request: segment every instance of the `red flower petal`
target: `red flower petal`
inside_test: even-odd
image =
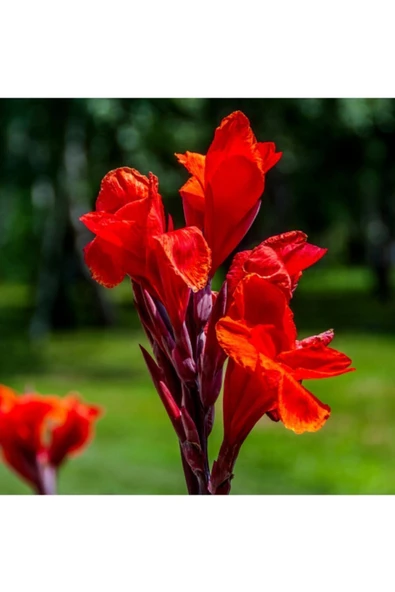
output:
[[[186,224],[189,226],[195,226],[202,230],[204,229],[205,201],[204,192],[199,182],[196,177],[191,177],[183,186],[180,191],[183,201],[183,207]]]
[[[154,249],[150,257],[150,281],[165,307],[173,323],[183,322],[189,297],[189,288],[195,292],[203,288],[207,284],[211,261],[210,251],[200,230],[194,227],[188,227],[156,236],[153,241]]]
[[[57,468],[68,455],[79,452],[88,445],[93,436],[93,429],[95,420],[100,416],[102,411],[99,407],[85,404],[80,401],[74,396],[68,396],[61,400],[61,405],[64,411],[64,419],[61,424],[55,427],[52,431],[52,436],[50,445],[48,451],[48,462]]]
[[[225,118],[217,129],[212,143],[206,156],[205,177],[206,206],[205,229],[205,235],[213,253],[213,272],[239,243],[249,228],[257,212],[258,203],[264,188],[264,174],[261,155],[247,117],[238,110]]]
[[[278,410],[281,420],[287,428],[299,434],[306,431],[313,432],[319,430],[330,416],[330,407],[322,403],[311,393],[287,373],[283,373],[280,385],[278,397]]]
[[[195,177],[203,191],[204,185],[205,161],[206,157],[200,154],[187,151],[185,154],[175,154],[175,155],[180,163],[183,164],[190,174]]]
[[[119,284],[124,278],[126,274],[124,258],[124,253],[122,249],[111,244],[101,238],[96,238],[84,247],[84,253],[85,261],[91,272],[93,278],[99,283],[106,287],[111,288]]]
[[[228,312],[229,316],[234,319],[244,319],[247,325],[251,327],[258,325],[274,325],[278,330],[280,336],[281,346],[281,350],[287,350],[293,347],[295,339],[296,331],[291,312],[287,304],[286,296],[274,285],[256,274],[249,274],[238,285],[234,293],[233,300]]]
[[[220,164],[226,159],[236,156],[243,155],[255,162],[258,150],[256,147],[256,139],[252,131],[248,118],[240,111],[235,111],[221,121],[221,124],[216,129],[213,141],[209,148],[206,158],[205,165],[205,177],[206,181],[211,178]],[[262,158],[259,153],[259,160]]]
[[[249,227],[240,226],[240,222],[247,216],[251,217],[250,212],[255,207],[263,192],[264,184],[263,175],[256,162],[242,154],[228,157],[221,163],[213,174],[211,178],[207,178],[206,189],[205,235],[213,253],[213,271],[217,269],[227,256],[233,251],[243,238]],[[209,163],[210,150],[206,158]]]
[[[277,357],[278,361],[285,364],[292,369],[292,375],[297,380],[322,378],[340,375],[355,370],[349,367],[351,363],[351,359],[344,354],[320,342],[301,348],[283,352]]]
[[[123,206],[128,203],[138,200],[144,199],[148,197],[149,189],[149,182],[146,176],[140,174],[137,170],[126,167],[122,167],[111,171],[103,178],[99,194],[96,203],[96,210],[114,213]]]
[[[228,289],[228,299],[233,294],[239,282],[245,277],[246,273],[244,266],[245,263],[248,259],[251,253],[251,250],[246,250],[236,253],[234,256],[228,272],[226,278]]]
[[[200,230],[194,227],[188,227],[163,234],[155,238],[156,243],[160,246],[156,253],[163,253],[167,263],[175,274],[179,275],[190,289],[191,288],[195,292],[205,287],[207,283],[211,260],[210,251],[204,238]]]
[[[174,230],[174,222],[172,217],[169,213],[168,215],[168,222],[167,231],[170,232]]]
[[[291,283],[289,274],[284,264],[273,249],[263,244],[261,244],[253,249],[250,254],[244,265],[246,273],[255,273],[279,287],[288,295],[291,289]]]
[[[13,407],[17,400],[17,392],[10,388],[5,385],[0,385],[0,411],[4,411],[8,410]]]
[[[260,153],[262,160],[262,167],[265,174],[280,160],[282,156],[282,152],[275,153],[275,144],[272,142],[267,142],[263,143],[258,143],[257,147]]]
[[[3,408],[0,413],[0,443],[5,462],[24,479],[31,485],[37,489],[39,485],[39,476],[37,468],[37,457],[43,453],[45,444],[43,437],[44,433],[45,421],[56,412],[57,401],[55,397],[44,397],[34,394],[29,394],[16,398],[12,407]]]
[[[259,419],[276,405],[277,401],[276,392],[267,380],[262,380],[259,375],[246,371],[231,360],[229,360],[225,376],[224,387],[223,409],[224,425],[224,440],[231,446],[237,443],[241,444]]]
[[[327,345],[332,341],[334,337],[334,332],[332,328],[318,335],[309,337],[299,341],[296,341],[296,347],[299,348],[309,347],[312,345],[318,345],[322,344]]]
[[[83,215],[80,219],[86,226],[89,230],[105,241],[119,248],[127,248],[132,251],[135,246],[136,238],[135,228],[136,230],[136,222],[129,220],[122,220],[116,217],[115,215],[104,212],[92,212]]]
[[[234,320],[227,316],[221,319],[216,325],[216,333],[218,342],[226,354],[244,368],[255,372],[259,356],[255,346],[251,341],[252,336],[251,331],[243,322]]]
[[[287,253],[292,253],[294,249],[306,243],[307,235],[301,231],[294,230],[279,234],[268,238],[263,241],[263,245],[264,244],[271,247],[283,257],[286,257]]]
[[[161,234],[166,231],[165,214],[161,196],[158,192],[158,178],[150,172],[149,175],[149,199],[148,201],[149,205],[147,222],[145,222],[145,210],[141,209],[136,216],[139,223],[145,230],[145,234],[148,236]]]
[[[308,243],[306,242],[307,237],[302,231],[291,231],[266,239],[263,244],[272,248],[282,260],[289,275],[290,275],[292,283],[292,289],[294,290],[303,270],[311,266],[319,260],[326,254],[327,250]]]
[[[253,222],[259,210],[260,198],[264,188],[264,174],[282,156],[274,152],[275,148],[273,143],[258,144],[250,126],[248,118],[238,110],[224,118],[215,132],[214,138],[205,157],[201,155],[188,152],[184,155],[176,155],[178,159],[189,171],[194,176],[181,188],[186,221],[201,228],[212,251],[212,274],[241,241]]]

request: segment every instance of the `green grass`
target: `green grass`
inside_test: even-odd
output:
[[[383,305],[374,302],[364,290],[339,291],[327,289],[333,283],[323,279],[324,290],[302,288],[295,301],[295,317],[304,334],[334,326],[337,331],[334,346],[346,352],[353,360],[357,372],[333,379],[307,382],[308,387],[323,401],[332,407],[332,415],[324,428],[316,434],[296,435],[266,418],[260,421],[243,446],[236,467],[232,490],[233,494],[349,494],[353,493],[376,494],[395,493],[395,341],[388,329],[394,324],[393,304]],[[14,299],[12,288],[7,287],[8,296],[0,289],[0,318],[3,328],[0,350],[0,381],[22,391],[27,386],[34,386],[39,392],[65,394],[71,390],[78,390],[85,399],[104,405],[107,414],[98,422],[96,438],[83,454],[69,461],[60,472],[59,492],[65,494],[182,494],[186,492],[179,456],[177,441],[141,358],[138,343],[147,344],[144,335],[135,329],[129,306],[127,317],[130,322],[122,328],[102,330],[95,329],[55,334],[47,341],[32,346],[18,324],[23,318],[26,302],[22,296],[26,293],[21,287]],[[0,465],[0,494],[30,493],[29,489],[5,465]],[[212,461],[221,441],[221,411],[219,402],[216,424],[211,440],[210,454]],[[358,324],[356,309],[361,299],[366,308]],[[352,319],[346,318],[342,305],[343,300]],[[122,302],[122,288],[116,296]]]

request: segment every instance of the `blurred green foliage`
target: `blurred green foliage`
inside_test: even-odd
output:
[[[266,418],[260,421],[243,446],[236,467],[232,490],[233,494],[347,494],[351,493],[378,494],[395,493],[395,473],[392,469],[395,457],[395,388],[394,339],[385,332],[395,330],[395,302],[384,305],[386,315],[375,319],[375,326],[370,326],[372,319],[364,319],[358,324],[358,310],[353,315],[351,303],[364,294],[366,309],[376,306],[367,291],[369,276],[359,269],[347,270],[354,288],[333,281],[337,270],[323,270],[319,273],[305,272],[294,305],[297,326],[303,326],[302,337],[328,328],[327,317],[337,329],[334,346],[351,356],[358,372],[327,380],[308,381],[307,386],[323,401],[332,407],[332,416],[318,433],[298,436]],[[176,438],[142,360],[138,343],[147,345],[145,335],[138,329],[126,283],[111,292],[122,310],[122,329],[88,329],[71,332],[57,332],[46,341],[33,344],[25,338],[22,328],[28,313],[28,291],[11,284],[0,300],[0,321],[9,328],[0,341],[0,375],[3,382],[21,391],[28,385],[44,393],[66,394],[71,389],[79,391],[85,399],[104,405],[107,414],[98,422],[96,438],[82,455],[69,461],[61,471],[59,492],[64,494],[186,494]],[[9,469],[0,464],[0,492],[11,494],[31,492]],[[219,400],[214,431],[210,443],[210,458],[214,459],[222,438],[221,405]],[[348,298],[348,319],[347,324],[342,303]]]
[[[239,108],[246,113],[259,140],[273,141],[284,154],[278,166],[268,175],[263,208],[247,241],[257,241],[269,234],[295,227],[303,229],[314,239],[329,247],[328,261],[360,264],[381,256],[375,252],[395,237],[395,168],[392,163],[395,150],[395,101],[387,99],[84,99],[67,100],[34,99],[2,99],[0,103],[0,237],[2,253],[0,279],[18,279],[29,282],[37,278],[40,258],[51,212],[63,201],[70,201],[70,212],[79,213],[93,206],[101,179],[109,169],[123,165],[132,166],[145,174],[152,170],[159,178],[162,194],[178,225],[182,225],[182,209],[178,191],[188,174],[176,161],[173,153],[187,150],[205,152],[222,117]],[[69,238],[60,232],[57,239],[65,242]]]

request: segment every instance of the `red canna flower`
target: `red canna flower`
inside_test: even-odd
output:
[[[81,220],[97,237],[85,247],[85,260],[95,280],[108,287],[113,287],[118,284],[128,275],[143,287],[154,297],[162,302],[175,326],[183,322],[190,289],[196,292],[206,285],[211,262],[210,252],[200,230],[195,227],[166,231],[164,212],[156,177],[151,174],[149,179],[133,169],[121,168],[110,172],[104,177],[96,204],[96,211],[82,216]],[[173,228],[170,220],[168,228]]]
[[[54,474],[67,457],[81,451],[87,446],[93,435],[93,424],[102,412],[99,407],[82,403],[74,394],[62,398],[31,393],[20,396],[14,391],[0,384],[0,445],[5,462],[35,489],[38,493],[47,493],[47,479],[50,474],[52,482],[54,478]],[[50,490],[53,494],[53,482]]]
[[[171,218],[166,219],[156,177],[150,174],[147,178],[131,168],[118,168],[104,177],[94,211],[82,217],[82,222],[97,236],[85,249],[85,260],[95,280],[108,287],[116,286],[127,276],[131,277],[136,309],[152,348],[152,356],[141,348],[152,379],[178,438],[188,492],[192,494],[229,493],[233,467],[241,445],[258,420],[265,414],[297,433],[320,430],[331,411],[301,384],[304,379],[331,377],[351,371],[350,358],[328,346],[333,338],[333,330],[298,341],[289,302],[303,271],[321,258],[327,250],[307,243],[307,236],[299,230],[268,238],[254,249],[237,253],[219,293],[212,292],[210,279],[220,265],[243,239],[259,210],[267,172],[281,159],[273,143],[258,143],[246,116],[238,110],[225,118],[217,129],[206,156],[190,152],[175,155],[192,175],[180,190],[187,227],[175,231]],[[70,397],[59,414],[58,403],[47,408],[37,405],[33,429],[28,431],[30,446],[21,453],[16,429],[10,430],[7,461],[40,491],[46,491],[48,467],[54,472],[66,457],[84,446],[90,438],[95,411]],[[223,402],[224,438],[218,458],[210,471],[208,456],[208,438],[213,427],[215,403],[221,390],[224,364],[228,356]],[[5,393],[3,416],[11,416],[14,408],[14,394]],[[42,439],[43,428],[49,438]]]
[[[259,211],[260,201],[264,188],[266,174],[281,158],[282,153],[276,153],[274,143],[268,142],[262,143],[257,141],[251,129],[248,118],[239,110],[223,119],[215,134],[206,156],[195,153],[176,154],[179,162],[185,166],[192,176],[181,189],[185,217],[187,225],[194,225],[202,230],[212,253],[212,274],[231,252],[235,249],[247,232]]]
[[[307,235],[300,231],[292,231],[268,238],[252,250],[243,251],[236,254],[226,277],[228,286],[228,294],[231,295],[242,278],[249,274],[254,273],[275,284],[284,291],[288,299],[290,299],[304,270],[314,264],[326,254],[326,249],[307,243]]]
[[[224,394],[224,439],[230,445],[240,444],[263,414],[268,413],[275,419],[280,419],[286,427],[298,433],[319,430],[330,415],[330,408],[321,402],[300,383],[303,379],[321,378],[339,375],[352,370],[349,366],[351,361],[348,357],[327,345],[333,337],[332,331],[301,341],[296,341],[296,330],[291,312],[284,293],[271,283],[254,274],[249,274],[238,284],[228,315],[217,323],[217,338],[222,348],[231,359],[228,366]]]

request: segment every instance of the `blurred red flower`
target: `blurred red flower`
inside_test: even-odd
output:
[[[46,493],[46,475],[47,469],[55,472],[68,457],[82,451],[89,443],[93,436],[94,423],[102,412],[100,407],[84,403],[75,395],[71,394],[63,398],[52,396],[45,396],[35,393],[30,393],[18,396],[16,392],[4,385],[0,385],[0,444],[4,460],[8,466],[15,471],[39,493]]]

